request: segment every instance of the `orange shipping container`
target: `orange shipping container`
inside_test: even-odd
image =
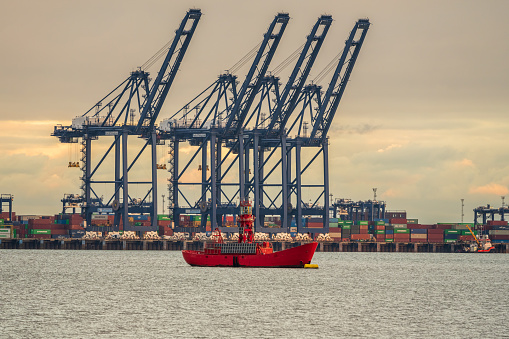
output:
[[[354,240],[368,240],[370,239],[370,235],[368,234],[351,234],[351,239]]]

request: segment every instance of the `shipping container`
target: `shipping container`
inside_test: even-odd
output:
[[[509,235],[509,230],[490,230],[489,233],[489,235]]]
[[[29,234],[33,235],[44,234],[51,235],[51,229],[31,229]]]
[[[368,240],[370,239],[370,235],[368,234],[351,234],[351,240]]]
[[[407,229],[407,224],[391,224],[391,226],[395,229]]]

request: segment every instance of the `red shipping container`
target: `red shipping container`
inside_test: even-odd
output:
[[[34,223],[36,224],[28,225],[28,229],[48,229],[52,230],[61,229],[66,229],[66,226],[68,225],[60,224],[44,224]]]
[[[488,223],[487,224],[491,226],[495,225],[500,226],[498,225],[503,225],[507,226],[508,225],[508,221],[500,221],[494,220],[490,220],[486,222]]]
[[[344,242],[350,242],[350,238],[342,238],[341,241]]]
[[[68,230],[64,229],[53,229],[52,231],[51,229],[51,234],[54,235],[68,235]]]
[[[9,212],[4,212],[0,213],[0,219],[4,219],[6,221],[10,220],[9,219]],[[9,221],[15,221],[17,220],[16,215],[16,213],[14,212],[12,212],[12,220]]]
[[[171,228],[160,226],[159,229],[159,235],[161,236],[165,235],[168,236],[172,236],[173,234],[173,230]]]
[[[55,223],[49,219],[32,219],[28,220],[28,222],[29,227],[31,225],[37,224],[41,225],[46,224],[44,225]]]
[[[428,232],[428,235],[434,234],[435,235],[442,235],[444,234],[444,230],[442,229],[428,229],[427,234]]]
[[[159,220],[158,223],[159,226],[164,226],[168,227],[171,226],[172,221],[168,220]]]
[[[493,240],[509,240],[509,235],[490,235],[490,239]]]
[[[407,219],[405,218],[393,218],[388,221],[392,224],[407,224]]]
[[[351,234],[351,239],[354,240],[368,240],[370,239],[370,235],[368,234]]]
[[[429,225],[415,224],[408,224],[407,227],[409,229],[432,229],[433,227],[433,225]]]
[[[385,234],[385,238],[388,239],[394,239],[394,234]]]
[[[410,242],[410,238],[409,234],[395,234],[393,239],[397,242]]]
[[[67,225],[69,230],[84,230],[84,228],[79,225]]]

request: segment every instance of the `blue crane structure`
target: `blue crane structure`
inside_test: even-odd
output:
[[[157,229],[157,172],[162,166],[157,164],[156,147],[167,144],[169,153],[168,182],[169,213],[173,218],[175,231],[205,231],[208,218],[212,228],[227,232],[237,232],[237,227],[228,227],[226,216],[238,216],[238,202],[252,197],[254,202],[255,230],[259,232],[286,232],[291,226],[304,233],[303,216],[321,216],[324,221],[324,228],[313,230],[327,232],[330,211],[329,192],[328,132],[336,112],[370,24],[368,19],[358,20],[345,43],[344,49],[318,76],[319,80],[306,85],[307,81],[332,22],[331,15],[323,15],[318,18],[304,44],[270,73],[269,68],[290,19],[289,13],[279,13],[273,19],[259,44],[229,70],[222,74],[209,86],[175,113],[157,125],[156,121],[201,16],[201,10],[189,10],[171,42],[83,115],[74,119],[71,126],[55,126],[53,134],[63,143],[77,143],[81,137],[82,147],[83,194],[78,197],[71,195],[63,198],[64,209],[81,201],[82,213],[86,219],[87,225],[91,225],[92,214],[98,212],[115,212],[114,225],[107,230],[118,230],[121,220],[125,230],[148,231]],[[141,181],[129,180],[130,171],[147,149],[150,149],[151,180]],[[113,141],[96,165],[92,166],[92,141],[100,138],[112,137]],[[114,180],[97,179],[99,168],[107,163],[106,158],[114,153]],[[304,182],[303,176],[309,174],[322,154],[323,182]],[[150,214],[153,226],[135,226],[128,223],[130,213]],[[136,136],[143,144],[132,161],[128,161],[128,136]],[[152,84],[147,69],[163,55],[167,55]],[[131,197],[129,185],[148,185],[147,193],[140,199]],[[107,184],[113,187],[111,195],[100,198],[93,186],[98,184]],[[264,227],[265,216],[280,216],[281,226],[277,228]],[[296,62],[287,81],[283,86],[278,73],[292,63]],[[317,190],[317,196],[307,204],[302,199],[302,189]],[[305,165],[301,164],[304,148],[318,149]],[[241,85],[236,73],[250,61],[251,65]],[[332,77],[324,94],[318,83],[332,71]],[[191,225],[185,223],[184,215],[201,216]],[[135,112],[139,112],[139,119],[134,119]]]
[[[219,227],[222,231],[235,232],[235,227],[224,228],[225,215],[238,215],[237,200],[244,200],[252,195],[254,202],[255,229],[259,232],[286,232],[294,217],[300,232],[305,230],[302,221],[302,215],[323,216],[325,227],[320,231],[328,231],[329,207],[328,142],[327,133],[340,101],[370,24],[366,18],[357,21],[339,58],[329,65],[325,73],[332,72],[331,65],[336,67],[326,93],[322,98],[321,86],[314,84],[304,85],[332,22],[332,17],[327,15],[321,16],[313,27],[303,46],[282,63],[287,65],[293,60],[298,59],[289,78],[282,91],[280,80],[274,73],[266,73],[289,19],[288,14],[280,13],[273,20],[264,36],[263,41],[234,66],[167,120],[162,121],[159,127],[160,140],[169,140],[169,210],[174,219],[175,231],[205,231],[206,219],[210,219],[212,229]],[[316,160],[321,153],[323,157],[323,184],[302,184],[302,176]],[[311,205],[302,201],[302,187],[318,188],[322,191]],[[303,169],[301,165],[301,151],[302,147],[320,148]],[[235,72],[251,58],[255,58],[240,88]],[[200,215],[199,228],[182,226],[183,214]],[[263,220],[266,215],[280,215],[282,223],[280,228],[264,227]],[[195,151],[185,158],[185,152],[181,152],[182,143],[186,140]],[[187,179],[197,166],[201,180]],[[189,192],[197,192],[198,187],[198,199],[191,199]],[[289,137],[289,132],[297,133],[294,138]],[[319,199],[325,200],[323,206],[319,206]],[[306,134],[310,126],[311,135]],[[291,160],[295,152],[295,162]]]
[[[332,203],[333,209],[333,217],[343,220],[347,220],[358,221],[358,220],[373,221],[380,219],[385,219],[386,205],[384,201],[373,200],[361,201],[354,201],[350,199],[337,199]]]
[[[322,217],[324,226],[322,229],[312,229],[316,232],[328,233],[328,229],[330,213],[329,188],[329,168],[328,139],[327,134],[338,107],[370,25],[369,19],[359,19],[355,24],[343,48],[324,96],[322,97],[321,87],[313,83],[303,88],[298,102],[301,106],[293,121],[289,121],[290,125],[287,133],[296,132],[296,137],[287,139],[288,148],[286,151],[288,155],[286,159],[289,169],[291,162],[291,150],[295,149],[295,178],[288,180],[289,191],[297,202],[296,207],[292,212],[295,216],[295,226],[298,232],[306,231],[302,222],[302,215],[313,215]],[[319,184],[308,184],[302,183],[303,175],[317,159],[322,153],[323,169],[323,182]],[[319,149],[310,159],[304,167],[301,166],[302,147]],[[318,190],[316,199],[307,204],[302,200],[302,188]],[[335,66],[333,61],[317,76],[318,82]],[[319,205],[319,200],[323,200],[323,209]],[[308,127],[312,132],[307,136]],[[308,115],[308,119],[304,119],[305,115]]]
[[[96,212],[115,212],[114,224],[107,230],[118,230],[122,219],[123,230],[140,231],[157,230],[157,166],[156,147],[158,143],[155,122],[185,54],[201,16],[200,9],[189,9],[175,33],[173,40],[136,71],[132,72],[129,77],[80,117],[74,118],[71,126],[56,125],[53,133],[62,143],[75,143],[82,138],[82,193],[81,200],[82,213],[86,221],[87,230],[92,230],[92,214]],[[151,166],[151,181],[129,181],[129,172],[148,148],[150,148]],[[92,141],[100,138],[113,137],[113,141],[101,159],[92,168]],[[96,180],[95,176],[114,148],[114,180]],[[130,213],[150,214],[152,222],[150,227],[132,225],[128,222]],[[95,184],[106,184],[113,185],[112,193],[107,202],[103,202],[94,189]],[[128,158],[128,154],[132,147],[128,147],[129,136],[135,136],[144,142],[132,162]],[[148,185],[149,189],[143,198],[132,198],[128,191],[130,185]],[[146,69],[153,65],[157,59],[166,55],[155,80],[152,84]],[[137,111],[141,114],[135,122],[134,115]]]
[[[238,214],[238,208],[234,202],[235,198],[244,197],[243,166],[243,148],[242,125],[256,96],[263,84],[266,73],[290,18],[287,13],[278,13],[272,21],[261,43],[236,65],[226,73],[219,76],[216,81],[175,114],[161,123],[159,128],[161,140],[168,140],[170,157],[169,166],[169,209],[175,224],[174,230],[180,230],[180,222],[179,218],[181,214],[201,214],[201,227],[204,229],[208,215],[215,225],[221,226],[223,220],[219,217],[229,214],[234,215]],[[193,162],[201,153],[201,182],[184,182],[183,177]],[[187,140],[193,146],[199,146],[187,163],[181,169],[180,143]],[[231,74],[248,61],[254,55],[254,60],[239,90],[237,90],[237,76]],[[201,196],[195,201],[190,201],[186,194],[186,189],[194,186],[201,186]],[[225,182],[224,179],[230,174],[235,163],[239,164],[239,182]],[[223,156],[222,152],[223,144],[228,148],[228,152]],[[220,203],[223,196],[227,201]],[[186,202],[181,205],[180,199]],[[207,175],[210,170],[211,176]]]
[[[498,208],[492,207],[489,203],[485,206],[480,206],[473,209],[474,213],[474,224],[477,228],[478,225],[486,225],[488,220],[495,221],[495,216],[499,214],[501,222],[506,220],[506,214],[509,214],[509,207],[504,205]],[[482,221],[480,224],[477,218],[482,217]]]
[[[12,222],[13,205],[13,201],[14,197],[12,194],[0,194],[0,214],[5,212],[4,211],[5,207],[7,207],[8,218],[6,218],[8,222]]]

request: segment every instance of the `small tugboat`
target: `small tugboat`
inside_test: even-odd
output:
[[[237,243],[224,243],[220,230],[216,228],[215,241],[211,243],[207,243],[204,249],[200,251],[188,250],[183,250],[182,253],[185,261],[192,266],[219,267],[262,267],[317,268],[317,265],[310,264],[318,244],[313,242],[288,249],[280,251],[274,252],[270,242],[254,243],[254,237],[253,226],[254,218],[251,211],[251,205],[249,201],[242,201],[240,204],[239,229],[239,239]]]
[[[475,242],[472,242],[469,247],[465,246],[463,249],[463,252],[472,253],[491,253],[495,252],[495,248],[492,244],[490,239],[489,239],[488,235],[484,235],[481,239],[477,238],[470,227],[466,225],[468,229],[474,238]]]

